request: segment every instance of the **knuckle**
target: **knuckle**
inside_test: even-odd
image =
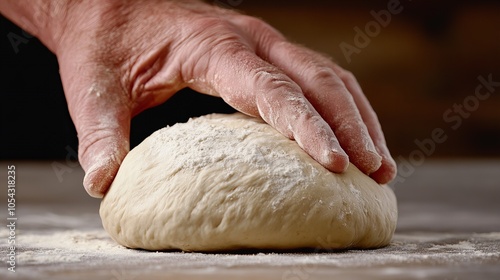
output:
[[[96,127],[91,127],[93,128],[86,129],[86,133],[81,136],[79,133],[79,140],[78,157],[83,167],[87,168],[91,165],[97,162],[101,162],[104,160],[111,161],[117,163],[121,162],[121,161],[129,149],[129,140],[125,137],[116,134],[116,132],[112,129],[100,129]]]
[[[258,85],[261,89],[264,89],[266,93],[279,93],[281,88],[284,91],[291,91],[295,90],[296,92],[298,86],[294,86],[294,83],[283,73],[272,70],[274,69],[269,69],[269,67],[259,67],[252,70],[253,71],[252,75],[254,84]]]
[[[247,48],[246,42],[240,34],[230,22],[224,19],[214,17],[198,19],[191,24],[190,23],[192,30],[187,31],[190,32],[188,39],[184,41],[185,43],[182,47],[189,50],[189,54],[185,51],[182,52],[187,55],[186,59],[200,60],[208,57],[226,55],[234,55],[243,49]]]
[[[239,14],[233,19],[243,25],[250,26],[255,26],[260,25],[265,22],[255,17],[246,15]]]
[[[336,92],[344,89],[344,86],[342,82],[340,77],[329,67],[325,65],[319,65],[315,64],[310,67],[308,73],[309,71],[309,79],[311,83],[318,86],[322,86],[332,88]]]
[[[83,133],[78,133],[79,146],[78,150],[79,158],[84,159],[85,162],[88,157],[92,157],[93,150],[98,143],[102,142],[112,137],[109,133],[102,129],[97,126],[92,126],[85,129]]]
[[[268,23],[261,19],[252,16],[244,15],[240,15],[237,17],[237,21],[241,24],[240,25],[248,27],[251,29],[258,30],[274,30]]]
[[[356,81],[356,78],[352,72],[344,69],[339,69],[338,74],[337,74],[342,80],[347,81]]]
[[[191,27],[193,32],[199,33],[200,34],[208,29],[216,28],[220,28],[224,29],[229,27],[229,25],[228,21],[222,18],[218,17],[202,17],[193,21]]]
[[[231,20],[239,28],[240,32],[243,31],[243,36],[247,36],[247,41],[251,42],[259,46],[254,46],[257,50],[261,49],[260,53],[264,56],[268,53],[270,48],[271,48],[278,42],[283,42],[285,38],[281,33],[265,21],[261,19],[252,16],[244,15],[238,15]]]
[[[330,68],[326,66],[314,66],[310,71],[312,74],[312,79],[317,82],[327,81],[334,80],[335,76],[335,75],[334,71]]]
[[[188,32],[183,33],[193,38],[201,38],[206,39],[210,38],[225,37],[229,34],[234,33],[234,28],[232,24],[225,18],[213,16],[204,16],[192,20],[188,25],[187,23],[183,29]]]

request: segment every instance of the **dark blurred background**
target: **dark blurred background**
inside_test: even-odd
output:
[[[494,1],[372,1],[278,1],[221,0],[209,2],[262,18],[286,35],[290,40],[331,56],[338,64],[354,73],[376,111],[383,126],[390,150],[395,157],[408,157],[412,152],[421,148],[414,142],[432,138],[433,129],[441,129],[447,140],[436,144],[430,157],[443,158],[500,157],[500,84],[481,88],[481,101],[475,94],[482,78],[500,83],[500,1]],[[57,59],[37,39],[31,37],[2,16],[0,20],[0,51],[1,71],[0,100],[1,118],[0,159],[54,159],[65,158],[70,150],[77,151],[77,136],[67,110],[58,71]],[[233,112],[219,99],[199,94],[189,90],[183,90],[163,105],[145,111],[133,120],[131,142],[133,147],[154,131],[166,125],[185,121],[190,117],[215,112]],[[10,43],[14,39],[21,43],[17,45]]]

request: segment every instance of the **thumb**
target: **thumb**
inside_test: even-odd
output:
[[[83,182],[84,187],[91,197],[100,198],[104,196],[115,177],[121,163],[129,150],[129,138],[130,122],[123,119],[119,112],[111,110],[111,112],[92,110],[89,114],[93,113],[96,117],[81,123],[77,129],[79,141],[79,159],[85,171],[85,176]]]
[[[119,85],[112,78],[108,79],[102,76],[98,79],[88,81],[84,75],[76,75],[77,79],[69,79],[70,85],[65,92],[71,117],[75,125],[78,135],[79,146],[78,151],[79,160],[85,172],[83,185],[90,196],[100,198],[106,193],[114,178],[123,159],[129,151],[129,141],[131,113],[123,94],[121,94]]]

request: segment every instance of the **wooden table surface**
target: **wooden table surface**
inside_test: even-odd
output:
[[[12,164],[16,166],[16,264],[15,273],[8,271],[9,250],[8,239],[11,231],[3,224],[0,230],[0,243],[2,267],[0,271],[0,279],[235,279],[402,279],[500,279],[500,160],[427,160],[425,164],[406,174],[405,182],[393,186],[398,199],[399,215],[398,227],[391,246],[375,250],[352,250],[337,252],[289,252],[285,253],[261,252],[230,254],[213,254],[170,252],[149,252],[125,249],[113,242],[102,228],[98,214],[99,200],[88,197],[81,185],[83,172],[75,163],[62,161],[36,162],[21,161],[11,162],[0,161],[1,201],[0,218],[7,226],[7,166]]]

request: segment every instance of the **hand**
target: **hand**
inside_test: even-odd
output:
[[[221,97],[229,104],[243,113],[261,118],[288,137],[295,140],[310,155],[325,167],[334,172],[344,172],[350,162],[380,183],[387,183],[395,177],[396,166],[387,148],[381,128],[376,116],[353,75],[318,53],[289,42],[277,31],[261,20],[197,1],[158,1],[152,0],[130,1],[83,1],[68,6],[61,28],[50,39],[52,49],[58,57],[61,76],[70,112],[78,133],[79,141],[79,159],[85,171],[84,185],[90,196],[103,197],[112,182],[121,162],[129,150],[130,119],[145,109],[161,104],[182,88],[189,87],[202,93]]]

